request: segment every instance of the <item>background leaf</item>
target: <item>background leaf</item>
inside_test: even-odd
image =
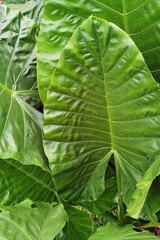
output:
[[[45,150],[49,160],[51,169],[53,173],[56,187],[61,197],[70,201],[94,201],[105,191],[105,176],[108,162],[113,154],[116,172],[119,197],[120,202],[124,201],[127,207],[131,199],[137,183],[141,180],[144,174],[153,161],[149,156],[154,152],[159,150],[159,123],[160,109],[158,104],[160,100],[160,93],[159,84],[155,82],[147,67],[141,54],[136,46],[126,33],[113,24],[94,17],[89,17],[74,33],[69,43],[63,50],[48,91],[48,95],[45,107],[44,129],[45,133],[44,140]]]
[[[155,223],[156,222],[157,224],[157,219],[160,219],[159,213],[160,209],[159,201],[160,197],[160,175],[153,180],[153,181],[150,189],[146,198],[144,209],[143,208],[142,212],[146,212],[148,219],[147,217],[147,221],[149,218],[151,222]],[[146,218],[145,219],[146,221]]]
[[[38,201],[53,202],[55,198],[54,187],[54,185],[52,179],[51,174],[47,172],[42,170],[40,167],[23,165],[18,162],[11,159],[0,159],[0,169],[1,167],[0,176],[0,205],[13,205],[21,202],[28,198],[32,199],[34,201]]]
[[[43,148],[42,141],[42,121],[43,115],[25,102],[26,96],[35,98],[38,94],[36,89],[35,66],[35,51],[37,28],[38,30],[37,24],[33,21],[22,16],[20,12],[15,10],[10,10],[4,6],[0,6],[1,17],[0,26],[0,43],[1,61],[0,84],[0,99],[1,103],[0,110],[0,158],[5,159],[12,158],[26,164],[33,164],[41,166],[42,168],[46,168],[46,159]]]
[[[68,42],[75,29],[87,18],[92,14],[106,20],[114,23],[127,32],[134,41],[142,53],[148,66],[156,80],[160,81],[160,51],[159,24],[160,0],[152,0],[148,1],[144,0],[132,0],[128,1],[124,0],[118,0],[114,1],[106,0],[79,0],[75,1],[65,0],[59,2],[51,0],[44,0],[45,6],[38,45],[38,74],[39,90],[42,101],[45,102],[47,89],[50,81],[51,76],[55,68],[61,52],[63,48]]]
[[[5,0],[4,2],[10,9],[19,10],[20,10],[23,15],[29,18],[34,20],[35,21],[39,24],[40,24],[42,18],[43,8],[43,4],[41,0],[27,0],[29,1],[23,0],[17,0],[13,1],[9,0]]]
[[[91,212],[94,214],[99,215],[111,210],[114,208],[117,208],[118,199],[117,186],[116,175],[112,168],[108,167],[106,172],[105,183],[105,189],[101,196],[96,200],[91,202],[81,203],[84,206]]]
[[[142,239],[143,240],[145,239],[146,240],[158,239],[159,238],[152,234],[147,231],[137,232],[134,229],[133,231],[134,226],[132,225],[127,225],[123,227],[120,227],[114,223],[109,222],[106,226],[105,226],[98,229],[88,240],[125,240],[134,240],[132,239],[138,240]]]
[[[50,204],[46,203],[40,203],[36,206],[31,200],[27,200],[22,203],[18,205],[6,208],[2,208],[2,212],[0,214],[0,238],[7,239],[7,240],[20,239],[29,240],[27,239],[34,240],[52,240],[59,232],[65,224],[67,220],[67,216],[65,212],[62,204],[55,205],[55,203]]]
[[[68,221],[65,226],[63,230],[65,237],[66,240],[88,240],[92,232],[92,225],[89,213],[83,211],[83,209],[78,209],[69,205],[65,205],[65,210],[68,216]]]

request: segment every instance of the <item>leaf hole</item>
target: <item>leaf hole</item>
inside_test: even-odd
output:
[[[31,206],[31,208],[37,208],[38,207],[34,202]]]
[[[143,232],[143,230],[139,228],[133,228],[134,231],[139,232]]]

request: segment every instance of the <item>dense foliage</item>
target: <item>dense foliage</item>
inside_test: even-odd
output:
[[[7,0],[0,6],[0,47],[1,61],[0,84],[0,167],[0,239],[61,240],[84,240],[157,239],[160,234],[158,230],[160,217],[160,194],[159,190],[160,176],[160,109],[159,105],[160,99],[159,75],[160,69],[160,35],[159,22],[160,2],[156,0],[147,1],[143,0],[119,0],[115,1],[105,0],[86,0],[70,1],[44,0],[44,4],[38,0],[17,0],[13,1]]]

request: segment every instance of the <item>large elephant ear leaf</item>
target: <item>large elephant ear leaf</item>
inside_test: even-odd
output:
[[[42,121],[43,115],[28,104],[25,100],[27,99],[38,98],[38,93],[36,89],[35,52],[37,28],[38,29],[36,22],[22,16],[20,12],[15,10],[10,10],[4,6],[0,6],[0,47],[1,61],[0,84],[0,128],[0,158],[5,159],[12,158],[26,164],[34,164],[45,168],[46,165],[44,160],[45,156],[42,143]]]
[[[119,195],[123,194],[123,200],[127,205],[130,200],[137,183],[142,177],[144,173],[153,160],[147,157],[152,152],[159,151],[160,135],[159,127],[160,109],[157,104],[160,100],[160,93],[159,84],[155,82],[140,52],[134,43],[126,33],[115,25],[104,20],[94,17],[89,17],[81,26],[77,28],[68,44],[63,50],[56,69],[52,77],[45,106],[45,112],[44,129],[45,133],[44,140],[45,151],[49,159],[51,169],[53,173],[57,190],[62,198],[70,200],[88,201],[97,199],[101,195],[105,188],[105,174],[111,155],[114,160],[117,177],[117,182]]]

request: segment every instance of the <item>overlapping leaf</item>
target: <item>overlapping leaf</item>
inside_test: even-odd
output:
[[[44,168],[46,167],[45,161],[45,157],[42,144],[42,130],[41,128],[43,115],[34,109],[23,100],[27,97],[34,97],[38,94],[36,89],[35,66],[35,49],[36,41],[37,25],[33,21],[22,16],[19,11],[11,11],[4,6],[0,6],[0,53],[1,61],[0,84],[0,100],[1,104],[0,109],[0,158],[3,159],[13,158],[25,164],[33,164],[38,165]]]
[[[118,199],[117,188],[117,184],[115,172],[109,167],[107,169],[105,180],[105,189],[101,196],[96,200],[94,201],[83,203],[83,207],[84,206],[92,213],[98,215],[105,213],[107,211],[109,211],[117,207]]]
[[[127,225],[123,227],[120,227],[114,223],[109,223],[104,227],[102,227],[97,230],[89,239],[90,240],[127,240],[146,240],[159,239],[156,236],[146,231],[139,232],[135,230],[133,225]]]
[[[54,203],[51,204],[47,203],[38,203],[36,207],[33,202],[29,200],[27,200],[22,203],[18,205],[11,207],[5,208],[1,208],[2,212],[0,214],[0,238],[9,240],[18,239],[29,240],[27,239],[34,240],[53,240],[54,238],[60,231],[64,226],[67,220],[67,216],[64,209],[62,204],[57,205]]]
[[[23,201],[27,198],[29,198],[33,200],[34,201],[40,201],[53,202],[55,197],[54,190],[54,185],[52,179],[51,174],[47,172],[42,170],[40,167],[23,165],[14,160],[10,159],[5,160],[1,159],[0,160],[0,170],[1,168],[0,175],[0,205],[11,205],[19,203]]]
[[[148,168],[143,177],[141,181],[137,184],[137,188],[133,195],[132,201],[130,203],[128,210],[129,215],[133,216],[135,218],[139,218],[139,216],[142,210],[142,209],[144,205],[144,209],[151,221],[153,221],[154,212],[150,210],[155,206],[152,207],[153,204],[154,206],[154,202],[151,202],[151,207],[147,206],[147,204],[145,204],[147,197],[148,193],[150,189],[154,179],[160,174],[159,164],[160,160],[159,156],[154,155],[156,156],[153,157],[153,162],[149,168]],[[155,221],[157,220],[155,217]],[[159,210],[158,208],[157,211]],[[156,160],[155,158],[156,157]]]
[[[160,26],[159,22],[160,2],[159,0],[152,0],[148,1],[144,0],[118,0],[114,1],[106,0],[79,0],[75,1],[65,0],[61,1],[49,0],[44,0],[45,7],[39,40],[38,49],[38,73],[39,89],[42,101],[44,102],[46,98],[46,91],[48,87],[53,70],[56,65],[63,47],[67,44],[74,30],[88,17],[92,14],[112,22],[114,23],[127,32],[135,42],[142,53],[152,73],[157,80],[160,81],[160,45],[159,30]]]
[[[90,16],[74,33],[69,43],[64,49],[52,78],[45,107],[45,119],[44,124],[45,136],[44,140],[45,150],[50,162],[50,166],[54,176],[56,186],[61,197],[70,200],[76,200],[87,201],[97,199],[103,192],[105,188],[105,175],[109,160],[112,155],[114,156],[119,196],[123,195],[123,201],[128,205],[130,201],[137,182],[139,182],[152,162],[152,158],[148,157],[151,153],[159,151],[160,139],[159,131],[160,109],[157,104],[160,100],[160,93],[159,84],[155,82],[146,65],[140,52],[128,35],[113,24]]]

